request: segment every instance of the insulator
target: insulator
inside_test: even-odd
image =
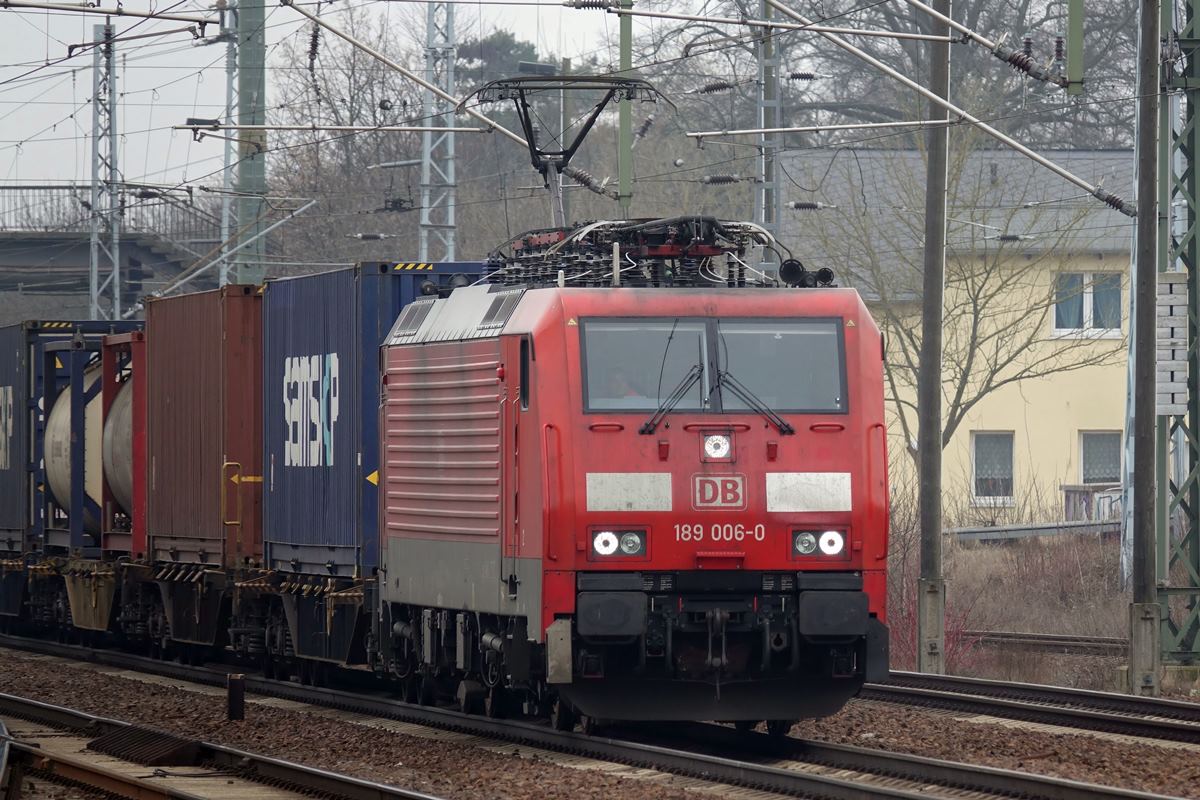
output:
[[[716,80],[700,87],[693,93],[700,94],[710,94],[721,93],[732,90],[736,84],[726,80]]]
[[[817,201],[792,201],[786,204],[790,208],[797,210],[812,210],[837,209],[836,205],[827,204]]]
[[[1019,71],[1028,73],[1035,66],[1034,61],[1032,56],[1023,52],[1014,51],[1008,54],[1004,60],[1015,69]]]
[[[619,0],[564,0],[563,6],[570,8],[581,9],[604,10],[608,8],[614,8],[620,6]]]
[[[315,21],[311,30],[308,55],[308,69],[313,90],[318,102],[320,102],[321,96],[321,89],[315,71],[315,63],[319,53],[320,37],[321,30]]]
[[[742,180],[740,176],[733,174],[716,174],[712,175],[707,175],[702,177],[701,182],[708,185],[723,185],[736,183]]]
[[[1061,36],[1055,36],[1055,60],[1060,61],[1064,60],[1064,51],[1065,53],[1064,38]]]
[[[1031,37],[1027,36],[1023,38],[1022,53],[1027,56],[1032,56],[1033,52],[1033,41]]]
[[[308,55],[309,69],[312,70],[318,56],[321,30],[319,26],[314,22],[311,29]]]
[[[794,71],[789,73],[788,79],[794,81],[811,81],[819,79],[821,77],[815,73],[807,71]]]
[[[590,188],[597,186],[597,182],[593,176],[585,170],[570,166],[563,168],[563,173],[585,187]]]
[[[640,125],[634,134],[634,142],[635,142],[645,137],[653,125],[655,120],[654,114],[650,114]]]
[[[593,192],[606,196],[615,197],[611,191],[606,189],[604,183],[596,180],[591,174],[584,170],[572,166],[568,166],[563,169],[563,174],[571,178],[581,185]]]

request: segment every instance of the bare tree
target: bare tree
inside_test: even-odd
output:
[[[344,134],[313,131],[271,133],[273,193],[318,199],[318,205],[292,226],[284,240],[285,256],[304,263],[343,263],[380,256],[396,247],[383,248],[346,238],[360,233],[396,236],[407,240],[402,251],[414,258],[420,171],[413,168],[385,168],[378,165],[420,158],[420,134],[385,132]],[[268,111],[270,122],[288,125],[377,126],[427,125],[419,88],[379,61],[312,26],[306,36],[286,39],[276,58],[277,81],[271,92],[280,100]],[[353,36],[417,71],[422,70],[420,52],[401,40],[397,28],[366,7],[349,7],[338,22]]]
[[[1133,8],[1119,0],[1099,0],[1087,4],[1085,34],[1085,94],[1078,99],[1016,73],[977,44],[962,42],[952,48],[952,100],[993,120],[996,126],[1036,147],[1128,147],[1131,143],[1136,45]],[[806,125],[843,121],[881,122],[915,119],[923,112],[923,101],[879,72],[815,34],[798,31],[780,31],[773,34],[780,57],[784,119]],[[731,25],[665,24],[639,44],[645,73],[674,92],[694,91],[718,79],[733,83],[738,96],[730,109],[703,101],[687,103],[684,112],[708,129],[741,125],[754,120],[755,74],[753,34]],[[953,5],[955,19],[1017,50],[1028,35],[1034,60],[1048,65],[1055,63],[1055,38],[1067,34],[1066,0],[964,0]],[[901,2],[863,4],[855,0],[822,0],[804,11],[807,16],[841,26],[912,33],[933,33],[931,18]],[[925,42],[849,36],[852,42],[882,61],[921,82],[929,74]],[[691,9],[714,16],[762,18],[758,0],[723,0]],[[912,135],[891,136],[894,146],[912,146]]]
[[[1045,175],[1031,168],[1016,173],[1007,152],[979,151],[979,136],[958,135],[951,162],[944,327],[942,444],[945,448],[970,412],[991,394],[1019,382],[1121,361],[1125,352],[1124,340],[1087,335],[1052,337],[1056,304],[1066,299],[1052,275],[1060,269],[1083,271],[1072,258],[1094,257],[1102,238],[1111,243],[1127,225],[1112,212],[1070,198],[1070,193],[1047,190]],[[874,151],[825,166],[824,184],[841,186],[837,212],[819,212],[805,219],[796,247],[806,252],[816,251],[833,264],[842,279],[865,294],[888,341],[889,355],[885,369],[886,391],[909,454],[916,458],[916,387],[921,335],[923,157],[919,151]],[[845,191],[847,185],[863,186],[863,191]]]

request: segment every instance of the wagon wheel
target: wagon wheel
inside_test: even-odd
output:
[[[560,731],[573,731],[578,718],[574,710],[560,697],[555,700],[551,712],[550,719],[553,729]]]
[[[484,701],[484,712],[487,717],[495,719],[500,719],[506,717],[508,710],[508,705],[510,701],[509,693],[502,687],[493,687],[486,695]]]
[[[405,703],[413,704],[418,701],[419,693],[420,678],[411,672],[401,679],[401,695]]]
[[[794,720],[768,720],[766,724],[767,733],[773,737],[782,737],[787,735],[790,731],[795,722]]]
[[[436,698],[435,681],[432,675],[425,675],[418,678],[417,701],[420,705],[430,706],[434,704]]]

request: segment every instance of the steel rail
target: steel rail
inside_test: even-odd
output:
[[[647,728],[636,734],[625,725],[612,730],[636,738],[618,738],[557,731],[548,726],[522,721],[493,719],[430,706],[411,705],[387,698],[246,676],[246,688],[249,692],[530,746],[795,796],[815,796],[851,800],[914,800],[928,797],[931,784],[958,789],[967,788],[1011,797],[1017,786],[1024,797],[1054,800],[1150,800],[1158,795],[1018,772],[881,751],[738,731],[714,724],[656,726],[660,733],[650,732],[654,743],[645,741]],[[144,657],[0,635],[0,646],[9,646],[132,669],[210,685],[224,685],[226,671],[158,661]],[[687,750],[659,742],[677,742],[681,738],[735,751],[749,758],[775,757],[859,772],[860,777],[837,777]],[[896,778],[913,784],[907,787],[894,786]],[[680,734],[662,739],[661,730]]]
[[[934,675],[903,671],[892,671],[886,686],[893,685],[933,688],[968,695],[1024,700],[1108,711],[1157,719],[1166,719],[1190,722],[1200,728],[1200,703],[1073,688],[957,676]]]
[[[81,759],[51,753],[15,740],[7,742],[9,749],[9,784],[24,780],[26,773],[51,781],[86,786],[110,797],[126,798],[130,800],[208,800],[202,796],[182,791],[170,786],[153,783],[104,769]],[[0,788],[10,793],[14,787],[0,784]],[[4,795],[8,797],[21,795],[17,794]]]
[[[887,684],[866,684],[860,698],[921,707],[937,708],[1066,727],[1160,740],[1200,743],[1200,704],[1060,687],[904,672],[893,672]]]
[[[1128,651],[1128,642],[1127,638],[1001,631],[985,631],[965,630],[961,634],[968,639],[977,641],[980,645],[1007,647],[1018,649],[1084,654],[1122,654]]]
[[[250,781],[285,785],[304,792],[323,793],[348,800],[441,800],[432,795],[344,775],[238,749],[204,742],[195,742],[197,762],[235,770],[239,776]],[[117,774],[76,759],[30,747],[6,735],[7,742],[13,749],[55,762],[35,766],[67,779],[78,780],[106,791],[114,791],[114,787],[125,781],[132,789],[145,790],[143,794],[119,794],[132,797],[159,797],[180,800],[201,800],[197,796]],[[118,730],[149,730],[129,723],[0,692],[0,713],[54,727],[83,732],[96,738]],[[94,773],[98,782],[94,783],[86,776],[88,772]],[[163,733],[164,738],[178,738],[173,734]]]

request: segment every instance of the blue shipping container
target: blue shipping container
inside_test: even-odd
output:
[[[142,322],[81,321],[32,321],[0,328],[0,552],[32,552],[41,549],[40,538],[45,521],[35,499],[37,495],[38,474],[42,460],[42,432],[49,409],[44,399],[48,388],[52,395],[68,380],[67,370],[55,368],[57,375],[45,376],[43,346],[50,343],[70,341],[77,333],[95,344],[105,335],[140,330]],[[47,378],[54,382],[47,387]]]
[[[272,569],[327,576],[368,577],[378,564],[378,436],[379,346],[404,306],[435,286],[448,286],[455,275],[476,281],[484,266],[477,262],[417,263],[367,262],[353,268],[268,282],[264,294],[264,541],[266,564]]]

